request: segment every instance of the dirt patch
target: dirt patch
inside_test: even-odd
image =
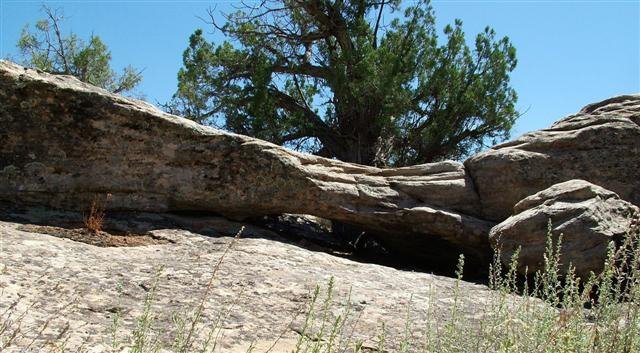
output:
[[[17,228],[22,231],[45,234],[61,238],[65,238],[101,247],[127,247],[173,243],[171,240],[156,236],[149,233],[145,234],[119,233],[112,233],[104,231],[94,232],[90,231],[85,228],[65,228],[53,226],[27,225],[23,225]]]

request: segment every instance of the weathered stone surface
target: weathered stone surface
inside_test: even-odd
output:
[[[2,246],[0,261],[0,322],[12,324],[4,331],[6,339],[20,326],[19,332],[6,352],[17,351],[59,351],[63,344],[65,351],[74,352],[82,345],[91,352],[125,352],[121,346],[130,346],[137,319],[141,317],[146,297],[150,292],[159,269],[157,290],[150,306],[154,319],[149,340],[158,335],[163,345],[170,346],[177,330],[171,315],[188,318],[198,306],[217,262],[242,224],[216,219],[199,219],[199,227],[220,237],[204,236],[177,228],[167,229],[157,228],[175,216],[150,214],[129,218],[121,227],[129,226],[132,232],[155,227],[151,232],[156,236],[171,239],[173,243],[140,247],[102,248],[46,235],[21,231],[22,224],[0,220],[0,242]],[[219,316],[223,314],[217,352],[246,352],[253,341],[256,352],[264,352],[277,341],[273,352],[291,352],[304,325],[305,312],[316,284],[323,287],[316,307],[322,307],[329,277],[335,277],[333,300],[328,313],[330,323],[349,306],[350,313],[341,338],[364,342],[366,347],[375,347],[384,322],[388,352],[397,351],[408,322],[411,326],[411,341],[416,343],[418,352],[427,324],[445,326],[454,304],[457,308],[457,320],[477,322],[493,300],[503,303],[502,294],[490,291],[487,287],[429,274],[401,271],[386,267],[356,262],[281,242],[273,233],[248,226],[240,239],[233,245],[215,274],[213,288],[205,301],[201,324],[197,326],[195,337],[199,347]],[[67,212],[30,211],[12,215],[23,223],[71,219],[79,217]],[[306,333],[310,336],[319,331],[321,312]],[[456,304],[454,298],[457,284],[462,295]],[[121,314],[120,325],[112,326],[117,312]],[[507,303],[518,303],[519,298],[508,296]]]
[[[66,76],[54,76],[0,61],[0,200],[20,205],[38,205],[70,210],[86,210],[96,197],[104,200],[106,209],[160,212],[192,211],[216,213],[235,220],[292,213],[312,215],[358,227],[375,243],[379,241],[395,255],[407,255],[415,262],[441,265],[452,269],[459,252],[464,252],[474,264],[486,263],[491,255],[488,237],[491,227],[509,216],[517,202],[555,184],[578,178],[605,187],[631,203],[640,204],[640,95],[621,96],[587,106],[578,113],[561,120],[548,129],[533,132],[470,158],[463,164],[450,161],[393,169],[379,169],[293,152],[263,141],[210,128],[160,111],[147,103],[118,96]]]
[[[519,268],[522,273],[527,265],[530,273],[542,269],[544,251],[547,238],[548,221],[552,223],[552,233],[556,236],[563,233],[561,257],[564,272],[570,263],[575,267],[577,276],[586,276],[591,271],[598,273],[602,268],[607,252],[607,246],[610,241],[620,241],[629,230],[633,217],[640,214],[639,208],[623,200],[615,193],[583,180],[570,180],[550,187],[520,201],[514,208],[515,214],[493,228],[490,234],[491,241],[503,250],[501,254],[503,262],[508,263],[516,250],[520,247]]]
[[[483,213],[486,218],[500,221],[510,216],[514,205],[520,200],[554,184],[573,179],[583,179],[615,192],[623,199],[640,206],[640,95],[627,95],[613,98],[587,106],[578,113],[556,122],[551,128],[526,134],[517,139],[494,147],[467,160],[465,164],[477,187],[481,200]]]
[[[373,232],[385,241],[390,248],[424,258],[451,255],[454,259],[460,251],[479,258],[489,254],[488,232],[493,223],[475,218],[480,212],[479,199],[462,163],[446,162],[395,169],[377,169],[293,152],[267,142],[214,129],[160,111],[147,103],[118,96],[66,76],[53,76],[1,61],[0,69],[0,201],[48,206],[65,209],[84,210],[96,196],[111,195],[105,207],[112,210],[169,211],[211,211],[233,218],[289,213],[303,213],[352,224]],[[452,251],[442,251],[439,243],[451,247]]]

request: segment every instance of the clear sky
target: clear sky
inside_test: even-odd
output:
[[[465,30],[470,40],[487,25],[492,26],[500,36],[508,35],[518,50],[518,66],[512,76],[512,84],[519,94],[518,109],[524,113],[512,132],[513,137],[526,132],[547,127],[555,120],[577,111],[584,105],[616,95],[640,92],[640,0],[587,0],[583,1],[535,0],[442,0],[433,2],[439,29],[456,18],[463,19]],[[120,69],[128,64],[144,69],[144,79],[140,90],[150,102],[166,102],[176,89],[176,74],[181,64],[182,51],[186,48],[189,35],[197,28],[203,28],[212,40],[220,42],[222,37],[200,18],[207,18],[207,9],[215,5],[217,11],[230,11],[238,1],[155,1],[151,0],[117,1],[101,0],[69,1],[34,1],[0,0],[0,57],[18,57],[16,43],[24,24],[33,24],[44,15],[39,10],[43,3],[63,10],[67,19],[63,28],[86,38],[92,33],[99,35],[112,51],[114,67]]]

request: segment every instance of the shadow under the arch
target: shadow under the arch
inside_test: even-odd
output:
[[[167,229],[185,230],[195,234],[212,237],[221,237],[234,236],[243,228],[241,238],[261,238],[286,243],[312,251],[325,253],[363,263],[369,263],[396,268],[400,270],[430,273],[443,276],[454,277],[459,250],[438,239],[414,239],[407,234],[407,242],[423,241],[429,244],[412,244],[412,246],[422,246],[426,249],[425,256],[418,259],[404,255],[389,249],[375,235],[364,232],[356,228],[304,215],[279,215],[236,221],[208,212],[155,213],[124,211],[106,211],[103,228],[105,232],[114,236],[149,237],[151,231]],[[20,206],[0,201],[0,221],[18,223],[28,227],[23,229],[31,232],[50,234],[52,227],[60,228],[59,234],[52,235],[93,244],[80,238],[69,237],[65,235],[83,228],[86,215],[81,212],[62,210],[32,206]],[[473,262],[465,264],[464,280],[486,285],[486,269]],[[140,241],[127,241],[135,245],[118,245],[124,241],[116,241],[114,246],[125,246],[148,245]],[[32,227],[41,226],[45,231]]]

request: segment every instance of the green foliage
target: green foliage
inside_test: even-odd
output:
[[[122,93],[131,91],[142,81],[142,73],[130,66],[126,67],[121,74],[117,74],[110,66],[111,54],[108,48],[98,36],[92,34],[87,43],[73,33],[64,36],[60,28],[63,18],[58,12],[43,5],[43,10],[47,17],[37,22],[33,32],[25,25],[16,47],[20,49],[24,65],[52,73],[59,74],[73,75],[82,81],[105,89],[115,93]]]
[[[184,67],[178,73],[178,90],[167,107],[169,111],[235,131],[325,156],[370,165],[407,165],[465,156],[481,148],[485,141],[505,139],[518,114],[515,109],[516,93],[510,86],[510,74],[516,65],[515,49],[507,38],[497,38],[495,31],[488,27],[478,35],[472,48],[467,45],[460,19],[445,27],[443,39],[437,35],[434,15],[428,0],[420,0],[401,9],[400,0],[381,1],[334,1],[270,0],[226,16],[226,23],[220,26],[212,22],[229,39],[218,45],[206,41],[202,29],[193,32],[183,56]],[[390,16],[396,17],[387,24],[382,19]]]

